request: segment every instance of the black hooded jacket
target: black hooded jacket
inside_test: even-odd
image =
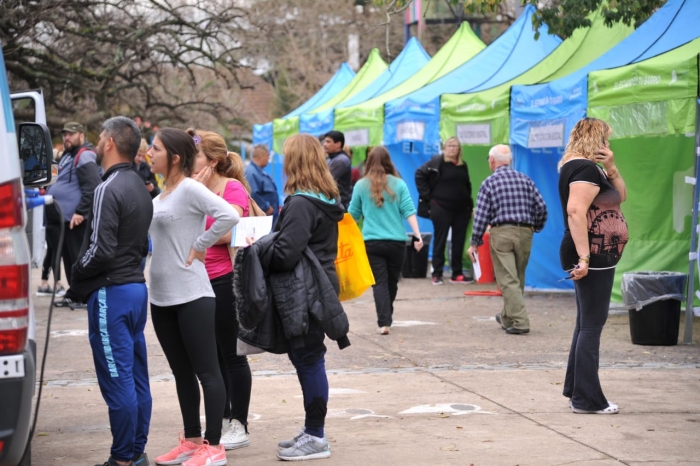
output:
[[[270,265],[270,272],[284,272],[293,270],[300,259],[305,247],[309,247],[325,270],[331,283],[339,294],[339,283],[335,268],[335,260],[337,256],[338,222],[344,217],[344,208],[336,203],[332,204],[304,194],[295,194],[287,197],[275,228],[279,233],[272,247]]]
[[[103,181],[95,190],[94,202],[91,211],[91,218],[77,261],[74,265],[70,287],[81,300],[86,301],[92,292],[104,286],[145,282],[144,274],[140,269],[140,263],[148,252],[148,230],[152,219],[153,207],[152,201],[143,181],[133,169],[131,163],[120,163],[111,167],[103,176]]]
[[[347,317],[338,299],[339,287],[335,266],[337,252],[338,222],[344,215],[342,207],[305,195],[294,195],[287,198],[274,234],[264,237],[249,248],[238,252],[235,266],[234,287],[240,324],[239,337],[245,342],[271,352],[286,352],[289,344],[293,347],[305,346],[304,336],[307,332],[310,318],[314,318],[330,338],[337,341],[341,349],[350,344],[347,335],[349,328]]]

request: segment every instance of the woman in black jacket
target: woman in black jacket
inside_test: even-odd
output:
[[[294,269],[307,245],[319,262],[337,293],[340,289],[335,269],[335,260],[337,255],[338,223],[343,217],[344,211],[338,200],[339,192],[327,166],[322,146],[316,138],[307,134],[297,134],[287,139],[284,145],[284,173],[287,178],[285,190],[288,195],[275,228],[278,233],[273,243],[269,267],[270,273],[290,271]],[[280,442],[278,458],[291,461],[330,457],[330,448],[324,434],[324,427],[329,391],[324,358],[326,351],[324,343],[325,334],[317,321],[310,317],[308,331],[304,337],[304,346],[300,348],[291,347],[288,355],[296,370],[302,389],[306,414],[304,431],[292,439]]]
[[[469,281],[463,276],[462,263],[466,235],[473,209],[472,191],[467,164],[462,159],[460,141],[454,136],[445,142],[443,154],[435,156],[416,171],[415,180],[420,199],[418,211],[418,216],[429,217],[432,221],[434,229],[432,264],[433,268],[432,279],[433,285],[442,285],[446,243],[450,228],[452,230],[452,242],[450,266],[452,271],[450,283],[463,283]]]

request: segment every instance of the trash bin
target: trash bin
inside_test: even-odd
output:
[[[408,234],[405,258],[402,273],[402,278],[424,278],[427,276],[428,268],[428,262],[429,248],[432,237],[432,233],[420,233],[423,241],[423,246],[419,252],[416,251],[412,243],[412,234]]]
[[[685,299],[685,290],[687,278],[686,274],[675,272],[632,272],[623,274],[621,288],[624,305],[629,309],[630,332],[632,343],[640,345],[669,346],[676,345],[678,340],[680,317],[680,302]]]

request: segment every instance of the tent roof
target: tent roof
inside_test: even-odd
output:
[[[700,37],[684,45],[652,58],[629,65],[617,68],[593,72],[589,74],[589,107],[622,105],[635,102],[650,102],[692,97],[697,96],[698,88],[698,54],[700,54]]]
[[[613,68],[629,64],[645,57],[650,58],[652,54],[658,54],[681,45],[700,36],[700,0],[669,0],[659,10],[636,30],[612,49],[589,64],[563,78],[546,83],[528,86],[513,86],[511,94],[512,105],[511,110],[512,116],[524,120],[550,120],[568,115],[576,108],[586,108],[587,98],[587,87],[586,80],[588,73],[598,70]]]
[[[365,108],[370,109],[383,106],[383,104],[393,99],[401,97],[422,87],[426,84],[447,74],[469,60],[483,50],[486,46],[474,33],[467,22],[463,22],[457,31],[450,39],[423,68],[407,80],[388,91],[352,108]]]
[[[312,110],[324,104],[350,83],[356,75],[347,62],[343,62],[339,69],[325,85],[315,94],[303,104],[293,111],[282,118],[289,118]]]
[[[531,84],[554,79],[559,76],[564,76],[593,61],[634,31],[632,27],[619,23],[611,27],[605,26],[603,14],[599,11],[590,14],[591,24],[590,28],[579,28],[548,56],[532,68],[508,82],[493,87],[494,80],[488,81],[466,94],[446,94],[441,97],[441,111],[454,117],[465,118],[475,121],[490,118],[508,110],[511,86],[518,84]]]
[[[467,62],[445,75],[432,81],[423,87],[405,96],[387,103],[387,111],[400,107],[402,103],[409,100],[415,103],[429,103],[445,93],[465,92],[478,87],[490,80],[497,84],[507,81],[531,68],[557,48],[562,42],[558,36],[548,34],[546,25],[541,26],[541,35],[537,41],[532,26],[532,17],[536,10],[529,4],[522,15],[500,36],[484,50]]]
[[[273,130],[273,126],[272,121],[264,124],[253,124],[253,144],[255,145],[265,143],[272,139]]]
[[[353,97],[342,102],[339,106],[351,106],[365,101],[383,93],[391,89],[405,81],[421,69],[424,65],[430,61],[430,57],[416,38],[412,37],[408,42],[402,51],[382,74],[364,89]]]
[[[334,96],[323,104],[309,112],[316,112],[328,110],[336,106],[347,99],[349,99],[361,92],[381,75],[388,67],[386,63],[381,57],[377,48],[371,49],[371,51],[365,63],[349,84],[348,84]]]

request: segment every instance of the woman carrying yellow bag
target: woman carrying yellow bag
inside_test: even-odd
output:
[[[417,252],[424,246],[419,231],[414,204],[411,198],[406,183],[400,179],[385,147],[379,146],[371,150],[366,160],[364,170],[365,176],[355,185],[350,205],[349,212],[356,221],[363,219],[362,232],[369,261],[375,281],[373,291],[378,321],[378,334],[388,335],[392,323],[393,305],[397,293],[399,277],[403,266],[406,242],[404,219],[408,221],[413,233],[413,245]]]

